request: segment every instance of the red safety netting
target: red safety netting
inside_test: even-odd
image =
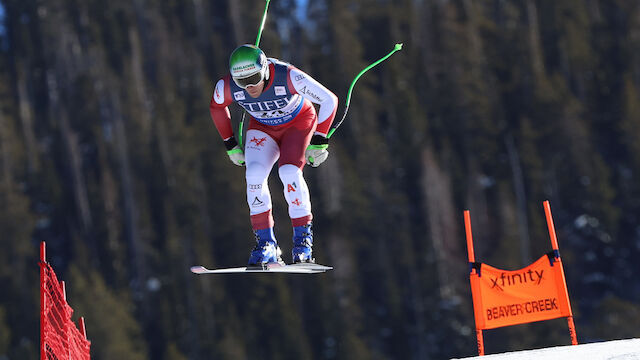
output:
[[[73,310],[66,301],[65,288],[64,282],[59,282],[52,267],[46,262],[45,253],[45,245],[43,241],[40,250],[40,267],[41,337],[40,347],[41,351],[41,360],[61,359],[78,360],[90,360],[90,342],[87,340],[83,317],[78,320],[79,329],[71,319]]]

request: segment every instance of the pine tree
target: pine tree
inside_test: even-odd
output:
[[[91,357],[97,359],[147,359],[147,349],[139,323],[132,312],[133,308],[133,302],[125,292],[111,290],[100,275],[94,271],[84,271],[77,267],[71,266],[69,273],[68,283],[73,285],[66,290],[69,292],[68,299],[74,309],[74,319],[82,315],[86,320],[87,337],[91,342]]]

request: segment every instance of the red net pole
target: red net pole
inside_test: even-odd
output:
[[[85,326],[84,317],[80,317],[78,321],[78,327],[81,333],[86,340],[86,330]]]
[[[46,253],[45,242],[41,242],[40,247],[40,310],[40,360],[46,360],[45,337],[45,319],[46,297],[45,290],[46,272],[45,268],[46,260]]]

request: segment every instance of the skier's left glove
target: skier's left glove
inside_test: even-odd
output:
[[[321,135],[317,134],[312,137],[310,144],[307,148],[305,152],[305,158],[307,164],[313,167],[317,167],[326,160],[329,154],[327,149],[329,145],[329,139]]]

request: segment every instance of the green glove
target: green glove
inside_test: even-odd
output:
[[[236,165],[241,166],[245,166],[245,159],[243,149],[239,146],[234,137],[231,137],[224,142],[227,149],[227,153],[231,161]]]
[[[244,166],[245,164],[245,157],[242,149],[237,145],[237,146],[232,149],[233,150],[228,150],[227,153],[231,161],[236,165],[240,166]]]
[[[314,135],[311,140],[310,144],[307,148],[305,152],[305,159],[307,164],[313,167],[317,167],[326,160],[329,154],[328,150],[328,138],[321,135]]]

